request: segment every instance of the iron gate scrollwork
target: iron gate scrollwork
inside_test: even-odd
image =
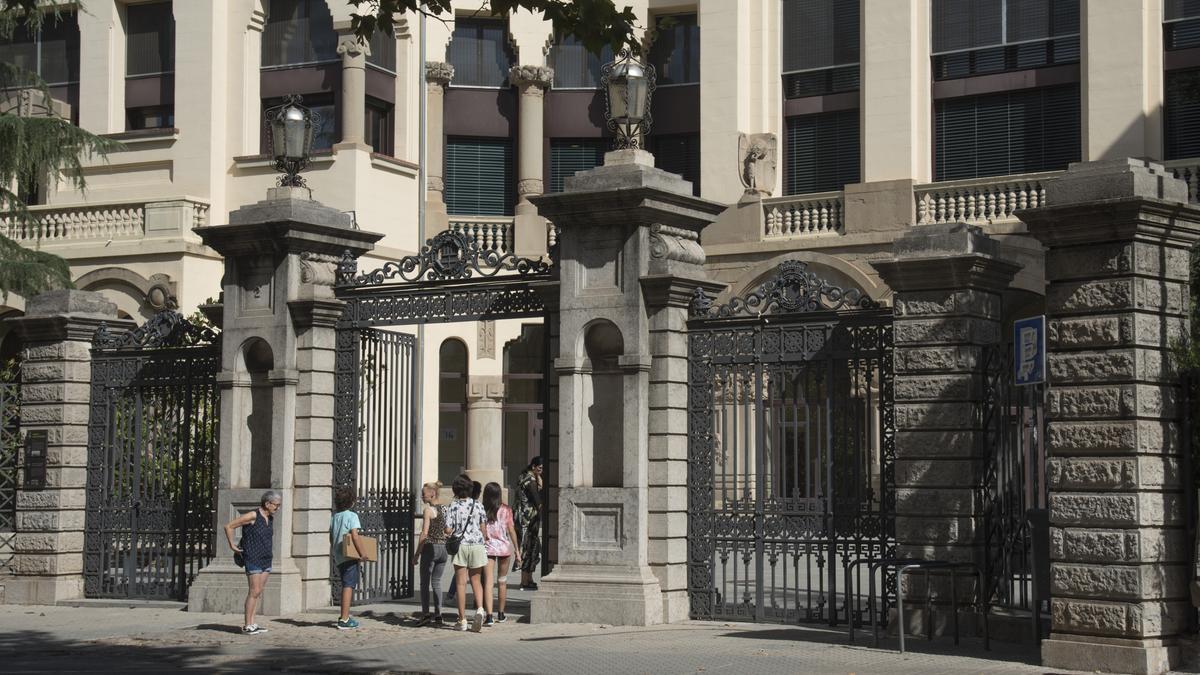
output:
[[[847,571],[854,560],[894,556],[894,492],[895,424],[893,410],[892,326],[890,313],[856,289],[842,289],[818,277],[799,261],[784,261],[768,282],[719,306],[700,288],[694,295],[688,327],[689,351],[689,592],[692,618],[790,622],[863,620],[865,593],[848,593]],[[865,589],[866,568],[859,566],[853,589]]]
[[[421,480],[419,449],[415,448],[418,419],[416,395],[418,346],[415,336],[395,328],[434,322],[469,321],[545,317],[544,299],[548,286],[557,283],[550,260],[532,259],[480,247],[473,237],[449,229],[427,240],[419,253],[359,274],[354,256],[347,251],[338,265],[335,294],[346,303],[337,327],[335,365],[334,485],[356,487],[364,534],[379,537],[379,561],[370,567],[354,597],[359,602],[412,597],[414,589],[411,564],[415,513]],[[340,581],[331,571],[335,594]]]
[[[217,469],[219,393],[215,377],[220,368],[220,336],[214,330],[193,324],[176,310],[165,310],[134,330],[114,334],[103,323],[93,338],[84,555],[85,596],[184,600],[193,577],[213,557],[215,496]]]

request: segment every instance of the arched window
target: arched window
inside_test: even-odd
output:
[[[438,478],[447,485],[464,469],[466,462],[466,402],[468,371],[469,367],[467,348],[461,340],[452,338],[444,341],[439,349],[439,418],[437,442],[438,454]]]
[[[254,338],[243,347],[243,361],[250,380],[250,408],[246,415],[246,430],[249,439],[250,459],[250,488],[271,488],[272,428],[274,424],[273,387],[267,375],[274,366],[273,354],[270,345],[265,340]]]
[[[619,358],[623,353],[623,338],[619,329],[609,321],[598,321],[588,328],[584,338],[585,352],[590,363],[591,372],[585,384],[585,405],[590,433],[585,435],[584,443],[590,443],[592,474],[591,487],[620,487],[623,483],[624,437],[623,374],[619,367]]]
[[[532,458],[540,454],[543,423],[544,333],[543,324],[524,324],[519,337],[504,345],[503,360],[505,397],[503,407],[503,452],[504,474],[511,490],[515,489],[518,476]]]

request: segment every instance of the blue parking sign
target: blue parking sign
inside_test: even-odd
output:
[[[1041,315],[1018,320],[1014,322],[1014,384],[1019,385],[1030,385],[1046,382],[1046,357],[1045,316]]]

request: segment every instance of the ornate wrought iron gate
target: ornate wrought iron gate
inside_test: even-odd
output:
[[[866,570],[857,566],[853,594],[847,592],[851,563],[862,558],[894,556],[894,431],[891,315],[858,291],[838,288],[815,276],[802,262],[784,261],[767,283],[718,307],[700,290],[693,300],[689,324],[689,589],[692,618],[782,622],[860,620],[865,606]]]
[[[20,415],[21,387],[19,379],[19,366],[4,366],[4,372],[0,372],[0,572],[6,571],[11,564],[15,553],[16,511],[16,497],[18,481],[18,456],[22,447],[20,429]]]
[[[217,465],[219,393],[215,378],[220,366],[220,341],[216,332],[194,325],[177,312],[168,309],[133,331],[113,334],[102,324],[93,341],[84,558],[85,594],[90,597],[185,599],[192,578],[213,556],[215,495]]]
[[[415,507],[421,481],[420,452],[414,448],[418,415],[415,398],[416,337],[386,329],[428,323],[546,317],[545,294],[557,295],[557,281],[548,259],[533,260],[480,247],[474,237],[449,229],[428,240],[419,254],[388,262],[374,270],[359,274],[356,260],[347,252],[338,267],[336,293],[346,304],[337,330],[334,471],[335,485],[355,485],[365,534],[380,537],[380,561],[355,593],[357,601],[407,598],[413,595],[411,559]],[[543,456],[548,458],[548,435],[543,434]]]

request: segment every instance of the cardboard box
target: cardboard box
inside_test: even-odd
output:
[[[359,535],[359,542],[364,554],[364,558],[360,558],[352,540],[352,535],[348,532],[344,537],[342,542],[344,557],[349,560],[377,561],[378,556],[377,543],[377,539],[373,537]]]

